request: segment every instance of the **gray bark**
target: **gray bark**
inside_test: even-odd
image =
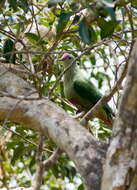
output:
[[[106,164],[104,170],[103,180],[102,185],[102,190],[136,190],[137,188],[137,42],[136,42],[129,62],[129,66],[125,88],[124,92],[119,109],[119,113],[116,120],[115,121],[113,131],[113,137],[107,153]]]

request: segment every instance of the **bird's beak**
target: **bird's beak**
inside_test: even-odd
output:
[[[63,56],[58,60],[60,61],[64,61],[65,58]]]

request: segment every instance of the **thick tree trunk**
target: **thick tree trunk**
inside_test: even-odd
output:
[[[105,160],[105,156],[107,145],[98,141],[83,127],[75,120],[68,116],[66,112],[58,106],[52,102],[44,98],[39,99],[37,94],[34,89],[30,88],[30,86],[23,80],[12,73],[2,66],[0,68],[0,94],[4,96],[0,96],[0,120],[2,121],[7,120],[24,125],[24,126],[41,132],[45,135],[48,135],[57,145],[61,149],[67,153],[71,160],[73,160],[77,168],[83,179],[83,181],[87,190],[99,190],[101,185],[102,171],[103,171],[102,166]]]
[[[108,150],[104,172],[102,186],[102,190],[137,190],[137,41],[134,46],[134,47],[131,58],[130,57],[129,68],[127,78],[126,85],[120,106],[119,113],[116,120],[114,124],[113,133],[113,137],[110,145]]]

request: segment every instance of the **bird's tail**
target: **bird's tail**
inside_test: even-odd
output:
[[[112,128],[114,118],[113,120],[113,118],[112,114],[108,114],[110,115],[106,114],[104,111],[100,111],[97,113],[97,117],[103,121],[108,127]]]

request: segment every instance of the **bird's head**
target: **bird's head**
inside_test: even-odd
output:
[[[73,56],[68,53],[64,53],[61,59],[59,60],[63,61],[65,67],[66,66],[67,66],[73,62],[74,58]]]

